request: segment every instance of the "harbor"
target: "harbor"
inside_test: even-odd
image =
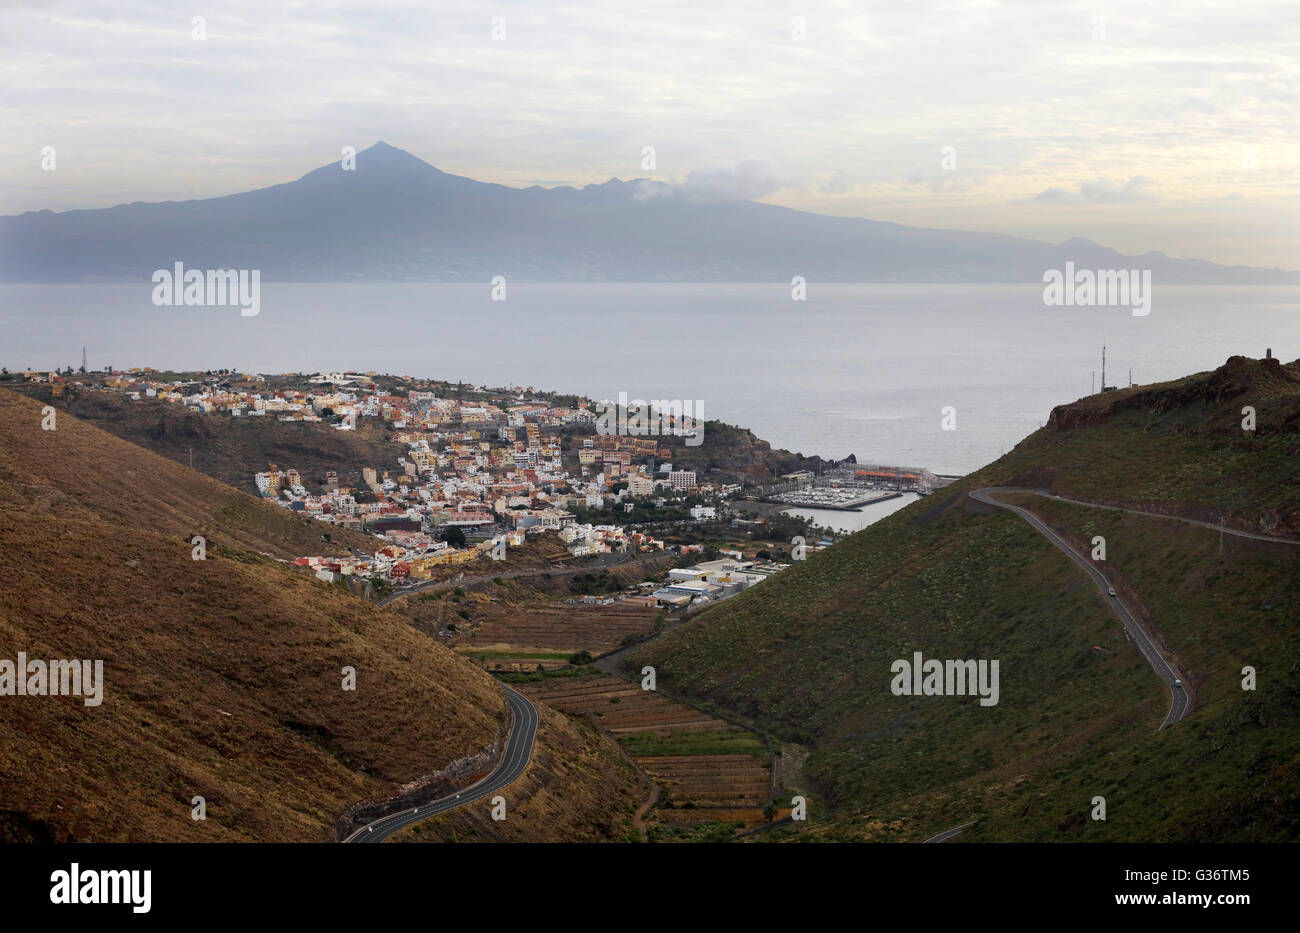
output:
[[[852,489],[838,489],[830,487],[814,487],[801,491],[793,491],[760,500],[796,507],[843,511],[859,511],[865,506],[902,497],[903,491],[876,491],[863,497],[862,490]]]
[[[859,511],[865,507],[899,498],[908,493],[925,496],[953,481],[958,477],[937,475],[923,468],[872,465],[868,467],[849,462],[817,474],[807,471],[783,475],[779,483],[757,489],[747,497],[754,501],[768,502],[798,508],[841,511]]]

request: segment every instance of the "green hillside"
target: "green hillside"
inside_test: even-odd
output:
[[[970,500],[969,491],[988,486],[1045,486],[1063,496],[1201,518],[1226,512],[1229,526],[1284,535],[1300,521],[1293,467],[1300,449],[1300,365],[1234,358],[1214,373],[1092,397],[1055,410],[1049,423],[997,462],[700,616],[631,657],[628,666],[656,665],[661,690],[718,707],[811,751],[796,788],[810,794],[809,820],[766,836],[914,840],[978,819],[957,841],[1282,840],[1298,836],[1300,643],[1292,619],[1300,602],[1300,548],[1226,536],[1192,525],[1020,495],[1023,503],[1082,548],[1098,533],[1108,539],[1106,573],[1121,595],[1164,642],[1167,658],[1187,675],[1194,708],[1182,722],[1160,733],[1170,692],[1138,653],[1090,580],[1022,518]],[[1000,663],[1000,702],[986,707],[970,696],[894,696],[890,664],[916,651],[928,659],[997,659]],[[1241,431],[1242,406],[1257,407],[1258,431]],[[1258,689],[1241,690],[1241,668],[1256,668]],[[1094,796],[1106,797],[1107,820],[1090,819]]]

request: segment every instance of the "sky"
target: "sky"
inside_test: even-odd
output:
[[[1058,242],[1079,235],[1133,254],[1151,250],[1231,264],[1300,269],[1300,2],[1073,2],[1067,0],[847,3],[745,0],[699,2],[453,3],[365,0],[332,2],[85,0],[0,0],[0,214],[218,196],[284,182],[382,139],[452,173],[514,186],[581,184],[643,177],[810,211],[923,226],[999,232]]]

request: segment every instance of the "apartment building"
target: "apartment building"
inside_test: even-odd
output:
[[[692,490],[696,488],[697,483],[695,471],[686,471],[676,470],[668,473],[668,481],[676,490]]]

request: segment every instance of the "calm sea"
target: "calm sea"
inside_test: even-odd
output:
[[[263,284],[260,315],[242,318],[237,308],[154,307],[150,285],[0,285],[0,363],[10,368],[78,366],[85,345],[91,366],[262,371],[374,370],[498,385],[522,385],[606,397],[703,399],[706,417],[748,427],[774,445],[799,452],[963,473],[979,468],[1045,422],[1052,407],[1089,393],[1100,376],[1102,344],[1107,344],[1107,382],[1122,385],[1160,381],[1215,367],[1233,353],[1261,357],[1268,346],[1285,361],[1300,357],[1300,289],[1155,285],[1151,314],[1135,318],[1128,309],[1044,307],[1039,286],[975,285],[810,285],[806,302],[791,302],[788,285],[540,284],[510,282],[506,301],[492,301],[489,285]],[[942,430],[943,408],[955,409],[955,430]]]

